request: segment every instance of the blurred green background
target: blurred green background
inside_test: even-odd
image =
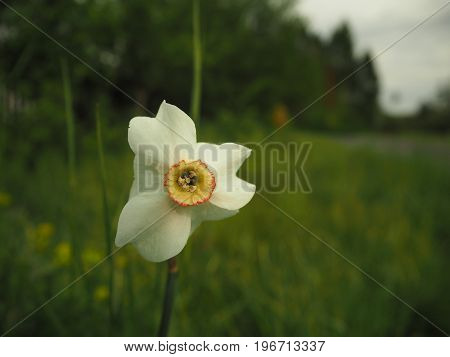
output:
[[[142,108],[43,35],[13,11],[0,4],[0,255],[0,332],[4,332],[104,258],[110,250],[118,217],[127,199],[132,177],[132,154],[127,141],[128,122],[133,116],[146,114]],[[449,279],[450,148],[449,89],[444,87],[435,100],[423,104],[416,114],[399,117],[386,114],[378,104],[379,84],[375,63],[370,63],[268,140],[280,142],[312,142],[313,147],[304,167],[314,192],[263,194],[444,330],[450,332]],[[277,335],[368,336],[441,335],[442,333],[256,195],[252,202],[229,220],[204,223],[191,237],[187,247],[178,258],[180,272],[170,335],[254,336]],[[372,54],[355,54],[350,27],[343,23],[327,41],[316,35],[294,8],[294,1],[200,0],[202,100],[198,134],[200,142],[259,142],[367,61]],[[47,1],[15,1],[12,6],[145,107],[155,112],[163,98],[190,113],[193,82],[192,1]],[[166,274],[166,264],[147,263],[128,245],[8,333],[13,336],[154,336],[158,327]],[[264,154],[255,149],[254,158],[240,174],[258,183],[280,167],[262,164]],[[98,149],[95,108],[100,112],[103,145]],[[104,171],[99,152],[104,151]]]

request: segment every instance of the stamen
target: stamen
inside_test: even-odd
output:
[[[182,172],[177,181],[180,187],[184,190],[188,192],[195,192],[197,188],[196,184],[198,180],[198,177],[196,172],[192,170],[188,171],[186,171]]]
[[[185,161],[183,160],[171,167],[165,176],[165,186],[167,187],[170,198],[180,205],[182,206],[195,205],[206,202],[210,198],[215,186],[215,178],[212,172],[208,169],[207,165],[200,160],[192,161]]]

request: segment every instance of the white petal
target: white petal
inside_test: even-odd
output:
[[[192,146],[196,144],[196,131],[194,122],[180,109],[163,101],[155,118],[145,117],[136,117],[131,120],[129,125],[128,138],[130,146],[135,154],[145,154],[146,160],[150,161],[155,165],[162,165],[166,168],[182,159],[193,155],[193,150]]]
[[[173,207],[168,200],[167,196],[163,194],[142,193],[135,196],[129,200],[123,209],[119,218],[118,227],[115,241],[116,245],[120,247],[128,243],[130,243],[137,238],[140,231],[150,226],[154,223],[156,224],[161,220],[165,213],[170,212]]]
[[[198,143],[195,147],[197,156],[209,166],[214,171],[216,178],[216,187],[209,202],[224,209],[231,210],[236,210],[247,204],[251,199],[256,191],[254,185],[242,180],[236,176],[236,172],[245,160],[249,157],[251,150],[244,146],[232,143],[226,143],[221,145],[217,145],[206,143]]]
[[[173,138],[172,140],[177,143],[195,145],[196,143],[196,129],[195,125],[193,121],[189,116],[176,106],[167,103],[164,100],[161,105],[157,114],[156,118],[167,125],[171,129],[170,134]]]
[[[222,176],[216,177],[216,187],[209,201],[211,203],[224,209],[233,210],[239,209],[246,205],[253,197],[256,189],[256,186],[241,179],[233,175]]]
[[[164,171],[163,167],[152,165],[152,162],[144,157],[146,155],[135,155],[133,164],[134,178],[131,190],[130,191],[130,197],[131,197],[139,193],[148,192],[157,192],[161,193],[164,192]]]
[[[133,165],[134,177],[129,196],[130,199],[139,193],[148,192],[163,192],[164,188],[164,177],[163,168],[159,166],[152,165],[151,159],[145,155],[135,155]]]
[[[197,143],[195,146],[196,157],[206,163],[210,167],[219,175],[226,173],[236,173],[244,161],[248,158],[251,153],[251,149],[241,145],[233,143],[226,143],[218,145],[207,143]]]
[[[130,120],[128,132],[128,139],[130,147],[134,153],[138,153],[138,147],[153,142],[155,134],[159,127],[158,122],[154,118],[148,117],[135,117]]]
[[[189,212],[181,210],[172,203],[166,194],[145,192],[134,196],[125,206],[119,218],[118,229],[115,244],[120,247],[131,242],[136,246],[142,256],[150,261],[157,262],[166,260],[178,254],[184,247],[190,234],[191,220]]]
[[[138,191],[138,187],[136,179],[133,179],[132,185],[130,189],[129,198],[130,199],[137,195],[139,193]]]
[[[238,210],[230,210],[224,209],[214,205],[207,201],[206,203],[195,206],[189,207],[190,212],[192,221],[191,222],[191,234],[203,221],[216,220],[221,220],[233,216],[239,212]]]

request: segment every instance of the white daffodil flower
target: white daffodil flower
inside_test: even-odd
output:
[[[255,192],[255,186],[237,177],[236,173],[243,162],[250,155],[251,150],[241,145],[229,143],[218,145],[206,143],[197,143],[195,125],[191,118],[180,109],[163,101],[155,118],[145,117],[135,117],[130,121],[128,135],[129,144],[135,154],[134,167],[134,179],[129,200],[123,209],[119,219],[115,242],[118,248],[128,243],[134,244],[142,256],[149,261],[160,262],[175,256],[184,248],[190,235],[202,221],[223,219],[234,215],[251,200]]]

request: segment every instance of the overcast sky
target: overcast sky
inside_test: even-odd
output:
[[[383,107],[391,112],[400,113],[410,112],[416,109],[420,102],[432,97],[435,93],[438,87],[446,81],[450,81],[450,5],[447,0],[300,0],[298,6],[299,10],[303,16],[307,18],[311,27],[314,31],[327,38],[336,26],[346,20],[350,23],[358,53],[364,50],[370,50],[372,57],[398,39],[415,25],[447,3],[448,5],[432,18],[385,53],[375,60],[375,66],[379,75],[381,87],[381,103]]]

